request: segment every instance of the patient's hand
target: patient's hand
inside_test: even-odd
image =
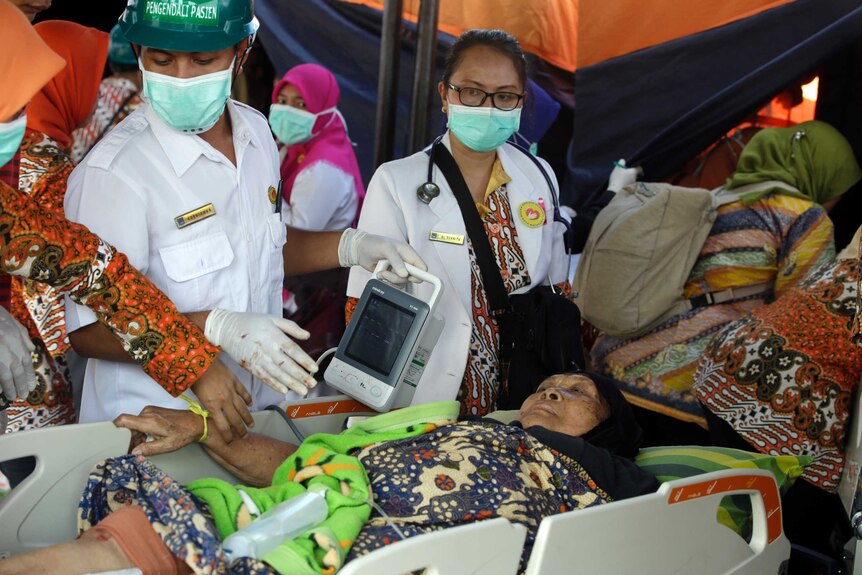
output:
[[[176,451],[198,440],[203,433],[203,422],[202,417],[188,410],[177,410],[151,406],[146,406],[138,416],[125,414],[119,416],[113,422],[116,427],[131,429],[132,433],[131,453],[149,456]],[[151,441],[147,441],[147,436],[155,438]]]

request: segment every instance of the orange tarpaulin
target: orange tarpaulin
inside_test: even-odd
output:
[[[440,0],[439,29],[456,37],[469,28],[502,28],[514,35],[526,50],[569,72],[614,57],[729,23],[787,3],[794,0]],[[404,0],[404,18],[416,22],[420,0]],[[384,2],[376,0],[342,0],[382,10]]]
[[[720,26],[790,2],[793,0],[657,0],[635,1],[581,0],[577,66],[584,67],[621,55],[690,35],[708,29]],[[493,0],[488,0],[486,4],[493,4]]]
[[[501,28],[516,37],[524,49],[538,55],[557,66],[569,70],[574,70],[576,59],[575,35],[573,31],[577,29],[577,12],[578,0],[440,0],[438,29],[456,37],[470,28]],[[404,0],[404,18],[416,22],[420,4],[419,0]],[[348,2],[368,6],[382,11],[384,2],[375,0],[342,0]]]

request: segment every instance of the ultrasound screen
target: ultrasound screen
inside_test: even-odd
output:
[[[372,294],[371,294],[345,351],[348,357],[388,377],[401,348],[416,317],[415,313]]]

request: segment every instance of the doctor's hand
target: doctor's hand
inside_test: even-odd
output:
[[[0,389],[8,401],[26,397],[37,385],[32,355],[35,351],[35,347],[30,339],[26,329],[4,308],[0,306]]]
[[[278,316],[250,313],[233,312],[215,308],[208,315],[205,326],[205,335],[213,344],[219,346],[242,367],[260,379],[270,387],[280,393],[286,394],[289,389],[302,396],[317,384],[312,374],[317,372],[319,366],[292,339],[308,339],[310,334],[291,321]]]
[[[191,388],[199,400],[210,413],[212,423],[229,444],[235,437],[244,437],[247,432],[246,425],[253,426],[253,420],[248,408],[252,403],[251,395],[234,374],[221,360],[215,359],[210,366]]]
[[[382,236],[370,234],[364,231],[348,228],[344,232],[340,240],[338,248],[339,261],[342,267],[347,267],[358,265],[369,271],[373,272],[379,260],[389,260],[392,269],[382,272],[378,275],[388,282],[395,284],[405,284],[408,280],[419,284],[421,280],[410,275],[404,264],[408,263],[422,270],[427,270],[427,266],[416,251],[406,243]]]
[[[117,427],[132,430],[131,453],[137,455],[149,456],[176,451],[199,440],[203,433],[203,422],[202,417],[188,410],[179,410],[150,406],[146,406],[138,416],[123,414],[114,419],[113,423]]]

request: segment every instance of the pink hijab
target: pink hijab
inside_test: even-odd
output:
[[[312,131],[315,135],[306,142],[289,146],[280,170],[283,181],[283,192],[285,201],[289,202],[293,184],[300,171],[321,161],[325,161],[341,169],[353,177],[360,206],[365,193],[355,154],[340,116],[329,113],[317,118]],[[315,114],[327,109],[337,107],[340,95],[340,90],[334,75],[324,67],[314,64],[301,64],[290,69],[275,86],[272,95],[272,103],[276,102],[279,93],[287,83],[292,85],[304,99],[307,111]]]

